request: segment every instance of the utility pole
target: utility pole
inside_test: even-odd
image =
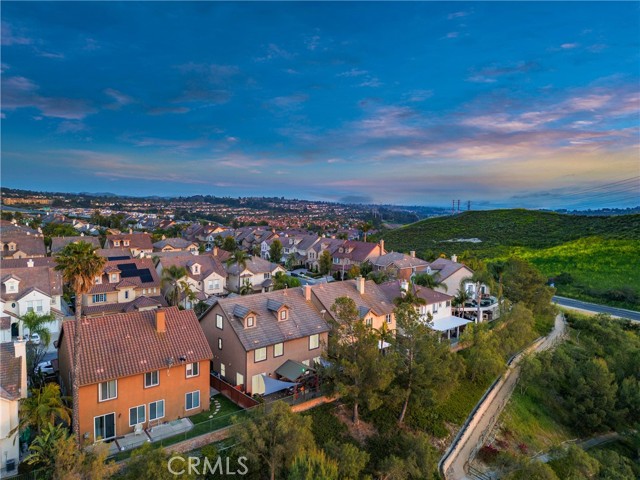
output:
[[[471,205],[471,201],[469,201],[471,200],[467,201],[467,211],[470,211]]]
[[[457,202],[457,210],[459,214],[460,211],[460,199],[458,199]]]
[[[455,199],[453,199],[452,202],[452,215],[455,214]]]

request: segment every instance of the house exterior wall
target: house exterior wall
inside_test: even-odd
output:
[[[18,432],[17,431],[11,435],[8,433],[18,425],[19,419],[18,412],[19,402],[16,400],[11,401],[0,397],[0,464],[3,471],[6,467],[6,460],[15,460],[16,472],[19,461],[19,449],[20,443],[17,439]]]
[[[56,295],[51,297],[35,290],[16,301],[8,301],[4,303],[4,310],[16,316],[24,316],[29,310],[30,302],[42,302],[42,310],[39,311],[34,308],[35,312],[40,315],[47,315],[52,313],[51,308],[62,311],[60,296]],[[52,334],[60,331],[60,317],[55,320],[47,323],[46,326]],[[19,334],[24,335],[23,326],[20,322],[19,329]],[[15,321],[11,323],[17,323]]]
[[[94,436],[94,417],[115,412],[116,436],[123,435],[134,431],[134,426],[129,426],[129,408],[145,405],[145,428],[180,418],[187,417],[205,410],[209,409],[209,377],[210,373],[209,360],[203,360],[199,362],[200,374],[192,378],[186,378],[186,366],[181,364],[168,369],[159,369],[159,386],[144,388],[144,374],[140,374],[117,379],[117,397],[111,400],[99,402],[99,388],[98,384],[84,386],[80,387],[80,433],[93,442],[97,440]],[[165,417],[149,423],[149,403],[164,399]],[[200,407],[186,411],[185,406],[185,397],[187,392],[200,391]]]
[[[435,290],[455,296],[460,286],[461,281],[466,278],[471,277],[473,273],[467,267],[463,267],[442,281],[446,286],[447,284],[447,289],[445,290],[441,287],[436,288]]]

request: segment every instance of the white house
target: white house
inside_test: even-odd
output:
[[[19,461],[19,453],[20,443],[17,438],[19,432],[16,427],[19,423],[19,399],[27,397],[26,341],[22,340],[11,342],[0,343],[0,477],[4,478],[16,474]]]
[[[263,292],[272,290],[273,282],[272,278],[279,272],[287,272],[282,266],[254,256],[249,259],[244,267],[238,264],[234,264],[227,268],[228,277],[227,282],[227,287],[229,291],[239,292],[243,285],[247,283],[250,284],[254,292]]]

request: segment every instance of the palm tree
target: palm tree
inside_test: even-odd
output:
[[[234,265],[238,265],[238,282],[237,289],[239,293],[241,286],[240,281],[241,283],[240,275],[245,268],[246,268],[249,257],[246,252],[240,250],[236,250],[229,258],[226,263],[227,267]]]
[[[186,281],[182,281],[178,284],[180,289],[184,295],[184,299],[189,302],[190,308],[193,309],[195,301],[197,298],[196,293],[193,289],[191,285]],[[186,307],[186,301],[185,303],[185,309]]]
[[[246,295],[252,292],[253,288],[249,279],[245,279],[242,286],[240,287],[239,292],[240,295]]]
[[[55,257],[57,263],[56,270],[62,271],[63,280],[69,284],[75,293],[75,322],[74,343],[72,365],[73,430],[76,440],[80,445],[79,420],[79,368],[82,328],[81,313],[82,295],[88,293],[95,284],[95,278],[102,273],[106,259],[97,255],[93,246],[89,243],[82,241],[75,243],[71,243],[59,252]]]
[[[39,335],[43,344],[48,345],[51,339],[51,335],[50,331],[45,325],[55,320],[55,316],[52,314],[38,315],[35,311],[30,311],[20,317],[20,321],[23,325],[23,331],[25,328],[28,332],[25,336],[30,343],[30,335],[35,333]]]
[[[442,288],[446,292],[448,289],[447,284],[440,280],[440,277],[438,273],[432,275],[427,273],[415,274],[413,281],[415,284],[432,289]]]
[[[38,465],[44,469],[51,470],[54,468],[56,454],[60,442],[67,440],[68,436],[67,430],[59,425],[47,424],[42,431],[34,440],[29,447],[31,453],[23,460],[29,465]]]
[[[364,237],[363,241],[366,242],[367,240],[367,232],[371,230],[373,226],[370,222],[366,222],[361,225],[361,229],[364,235]]]
[[[461,286],[458,290],[456,295],[453,300],[453,305],[458,307],[460,308],[464,308],[465,304],[469,298],[469,296],[466,290]]]
[[[178,304],[180,300],[180,288],[179,281],[188,274],[185,267],[174,265],[172,265],[162,270],[161,286],[165,293],[165,297],[170,306],[174,306]]]
[[[23,429],[30,427],[34,428],[39,435],[48,424],[54,424],[59,420],[68,423],[71,421],[69,414],[70,410],[64,403],[65,397],[62,398],[59,385],[52,383],[47,383],[41,389],[31,389],[31,396],[21,400],[19,412],[20,424],[20,428]]]

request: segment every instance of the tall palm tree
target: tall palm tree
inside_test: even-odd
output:
[[[21,430],[30,427],[34,428],[39,435],[48,424],[54,424],[59,420],[68,423],[71,421],[69,414],[70,410],[64,403],[65,397],[61,397],[60,386],[54,383],[48,383],[39,389],[31,389],[31,395],[26,398],[21,400],[19,410],[20,426]]]
[[[40,315],[33,311],[30,311],[20,317],[20,321],[23,325],[23,329],[29,330],[25,336],[30,343],[30,335],[35,333],[39,335],[43,344],[48,345],[51,339],[51,334],[49,328],[45,325],[55,320],[55,316],[51,314]]]
[[[242,271],[246,268],[249,257],[245,251],[239,250],[235,250],[229,258],[226,263],[227,267],[231,267],[233,265],[238,265],[238,282],[237,289],[239,293],[241,286],[241,282],[240,275]]]
[[[361,229],[363,233],[364,237],[363,241],[366,242],[367,242],[367,234],[373,227],[373,226],[370,222],[366,222],[361,225]]]
[[[187,275],[187,271],[185,267],[174,265],[172,265],[162,270],[161,285],[166,299],[170,306],[175,306],[179,303],[180,297],[180,287],[179,283],[181,279]]]
[[[194,309],[194,304],[197,299],[196,293],[190,284],[186,281],[179,282],[179,287],[181,291],[184,295],[185,305],[184,305],[186,309],[186,302],[190,303],[189,304],[191,309]]]
[[[75,294],[75,322],[74,343],[72,363],[72,375],[73,429],[78,445],[80,444],[79,421],[79,365],[82,329],[81,313],[82,295],[88,293],[95,284],[95,278],[102,273],[106,260],[95,253],[96,248],[87,242],[83,242],[71,243],[61,250],[55,257],[57,263],[56,270],[62,271],[63,280],[70,285]]]

